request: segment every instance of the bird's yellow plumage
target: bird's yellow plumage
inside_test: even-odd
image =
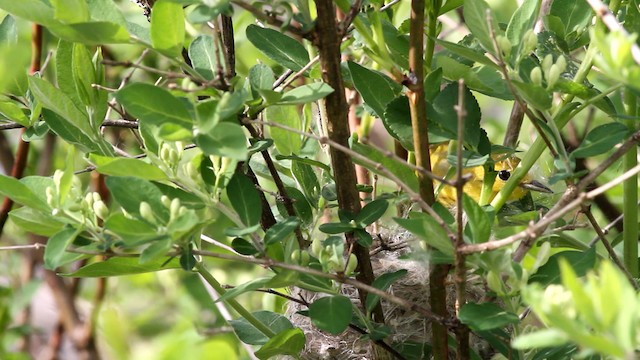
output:
[[[487,201],[490,202],[502,188],[521,160],[514,156],[504,157],[494,157],[494,169],[497,173],[496,178]],[[444,144],[432,145],[430,148],[432,172],[439,177],[446,178],[452,166],[447,160],[449,153],[449,143],[442,143]],[[483,166],[464,168],[463,175],[469,175],[469,180],[464,187],[464,192],[479,203],[484,180],[484,170]],[[530,175],[526,175],[522,180],[518,187],[509,195],[508,201],[512,201],[517,200],[525,196],[529,190],[552,193],[551,190],[539,182],[534,180]],[[455,205],[456,199],[456,189],[451,186],[442,186],[438,194],[438,201],[447,206],[451,206]]]

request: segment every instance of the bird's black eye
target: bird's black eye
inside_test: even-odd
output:
[[[510,171],[506,170],[502,170],[498,172],[498,176],[501,180],[506,181],[510,178]]]

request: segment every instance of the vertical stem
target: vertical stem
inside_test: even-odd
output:
[[[328,136],[334,142],[347,147],[350,134],[348,123],[348,106],[345,96],[345,89],[341,73],[340,61],[341,57],[340,47],[341,39],[338,35],[335,13],[335,9],[331,0],[316,0],[317,13],[316,28],[314,35],[314,43],[318,47],[323,81],[332,87],[335,91],[325,98],[327,130]],[[338,203],[341,210],[354,214],[360,211],[360,203],[357,188],[357,180],[353,162],[348,155],[331,147],[330,152],[332,166],[335,178]],[[353,251],[358,260],[357,279],[367,284],[372,284],[374,277],[368,249],[358,244],[353,234],[349,233],[346,237],[349,244],[353,244]],[[381,306],[379,304],[373,312],[374,321],[384,323],[384,317]],[[367,292],[359,290],[360,301],[365,304]]]
[[[428,132],[424,86],[424,40],[425,6],[424,0],[411,0],[410,31],[409,66],[411,71],[408,95],[409,101],[415,153],[416,165],[426,169],[431,169]],[[447,318],[446,300],[447,296],[446,285],[446,278],[448,274],[448,267],[444,265],[433,265],[430,270],[429,286],[430,290],[430,304],[433,312],[443,317]],[[433,358],[438,359],[448,359],[448,336],[446,327],[442,324],[435,321],[432,324],[432,340]],[[423,173],[417,173],[419,184],[419,192],[422,199],[431,206],[435,202],[433,181]],[[434,15],[437,11],[431,3],[427,27],[435,33],[435,23],[436,19]],[[430,49],[429,57],[433,56],[433,49]],[[426,62],[430,64],[430,57]]]
[[[634,175],[628,179],[623,184],[623,212],[624,216],[623,221],[623,259],[624,265],[633,277],[638,277],[639,270],[638,257],[638,205],[638,176]],[[626,115],[633,117],[637,116],[638,110],[637,97],[632,91],[625,91],[624,95],[625,111]],[[623,171],[627,171],[638,164],[637,157],[637,147],[632,147],[624,156],[623,160],[624,166]],[[630,120],[628,125],[631,130],[635,129],[635,124]]]

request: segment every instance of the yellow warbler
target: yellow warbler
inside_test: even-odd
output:
[[[500,190],[508,179],[519,163],[520,159],[514,156],[510,156],[495,162],[494,169],[497,173],[496,178],[487,201],[490,202]],[[447,158],[449,154],[449,143],[442,143],[444,144],[432,145],[430,149],[432,172],[439,177],[445,178],[452,167]],[[470,176],[463,189],[465,193],[477,202],[481,201],[480,200],[484,179],[484,166],[478,166],[463,169],[463,175]],[[508,201],[512,201],[517,200],[525,196],[530,190],[548,193],[553,193],[550,189],[527,174],[516,189],[508,196]],[[456,199],[456,189],[451,186],[442,186],[438,194],[438,201],[447,206],[451,206],[455,205]],[[498,160],[499,156],[493,159]]]

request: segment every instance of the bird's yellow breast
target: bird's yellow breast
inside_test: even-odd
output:
[[[496,176],[488,201],[490,202],[502,188],[510,175],[515,169],[520,161],[517,157],[512,156],[505,159],[498,161],[494,164],[494,169],[501,176]],[[449,153],[448,148],[448,143],[433,145],[430,148],[432,172],[439,177],[446,178],[452,166],[447,159]],[[478,167],[464,168],[463,175],[470,176],[463,189],[465,193],[477,202],[480,200],[484,179],[484,166],[476,166]],[[438,196],[437,200],[446,206],[451,206],[455,205],[457,196],[455,187],[445,185],[441,187]],[[509,196],[508,201],[512,201],[517,200],[525,196],[528,190],[518,187]],[[527,182],[532,179],[527,175],[522,181]]]

